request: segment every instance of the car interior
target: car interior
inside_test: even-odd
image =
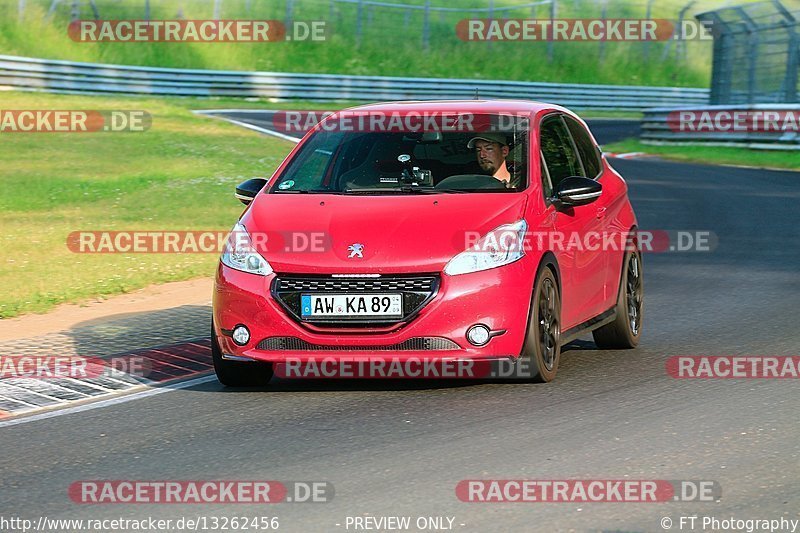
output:
[[[394,187],[404,183],[404,173],[412,178],[411,182],[417,186],[453,189],[505,189],[502,183],[490,178],[480,167],[472,150],[466,147],[469,140],[476,135],[472,132],[445,133],[439,132],[420,133],[374,133],[361,135],[346,143],[340,148],[341,156],[333,162],[334,174],[338,174],[338,180],[332,180],[341,190]],[[524,187],[526,166],[525,138],[517,133],[515,143],[511,134],[510,139],[511,147],[506,163],[509,170]],[[398,159],[405,155],[410,158],[404,163]]]

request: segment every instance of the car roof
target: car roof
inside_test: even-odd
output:
[[[377,103],[347,108],[347,111],[358,110],[377,112],[417,111],[422,112],[454,112],[480,114],[529,112],[535,114],[541,111],[554,110],[574,114],[568,110],[554,104],[524,100],[503,100],[481,99],[479,100],[452,100],[398,101]]]

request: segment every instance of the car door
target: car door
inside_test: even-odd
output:
[[[618,176],[608,170],[603,163],[600,150],[585,125],[571,117],[565,115],[564,119],[569,129],[588,177],[598,180],[602,186],[602,196],[587,208],[593,206],[600,223],[600,230],[604,237],[612,237],[603,241],[605,297],[601,312],[608,310],[615,305],[621,273],[621,265],[624,252],[624,235],[627,235],[628,226],[623,225],[620,215],[627,201],[626,190]]]
[[[553,227],[547,243],[557,256],[561,272],[562,298],[562,330],[565,331],[605,311],[606,255],[602,249],[602,233],[604,225],[604,203],[602,194],[599,199],[588,205],[556,209],[552,204],[546,209],[553,210]],[[592,172],[595,168],[590,164],[584,165],[577,145],[562,114],[551,114],[542,120],[539,133],[540,149],[552,190],[556,189],[562,180],[571,176],[586,176],[594,179],[598,176],[587,176],[587,165]]]

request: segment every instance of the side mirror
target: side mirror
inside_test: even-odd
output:
[[[255,179],[250,179],[238,185],[235,190],[235,197],[245,205],[249,205],[266,184],[267,180],[260,178],[253,178]]]
[[[558,184],[551,200],[556,208],[582,206],[594,202],[602,194],[602,186],[598,181],[584,177],[575,176],[565,178]]]

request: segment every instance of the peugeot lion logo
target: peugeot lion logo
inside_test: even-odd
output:
[[[359,258],[363,258],[363,252],[364,246],[358,243],[354,243],[348,247],[349,254],[348,258],[353,258],[357,257]]]

